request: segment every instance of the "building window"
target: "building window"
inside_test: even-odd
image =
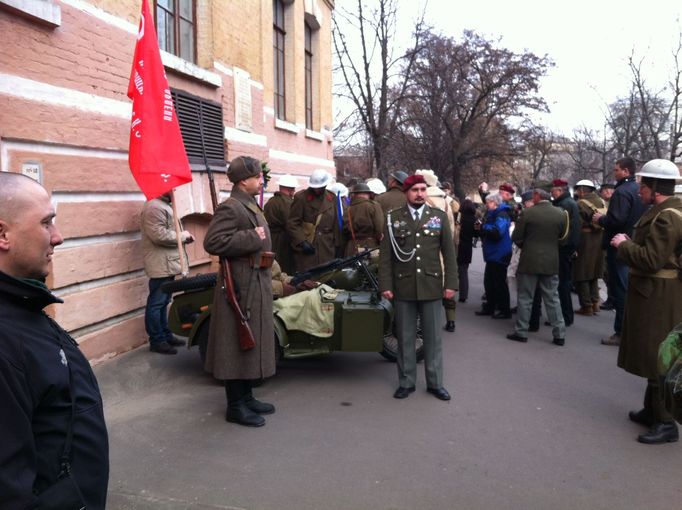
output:
[[[273,44],[274,80],[274,107],[276,119],[286,120],[286,104],[285,81],[285,38],[286,34],[285,27],[285,8],[283,0],[273,0]]]
[[[312,30],[308,23],[305,23],[305,114],[306,128],[312,130],[313,128],[313,62],[312,39]]]
[[[189,162],[195,168],[204,170],[207,161],[212,169],[222,169],[226,168],[224,137],[224,130],[222,106],[218,103],[213,102],[180,90],[170,89],[178,119],[182,136]],[[206,155],[206,163],[204,157],[204,150]]]
[[[193,63],[195,63],[195,23],[194,0],[156,0],[155,12],[157,35],[160,49]]]

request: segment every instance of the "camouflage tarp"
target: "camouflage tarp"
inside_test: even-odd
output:
[[[682,423],[682,322],[671,331],[663,342],[659,345],[658,364],[658,372],[663,382],[662,386],[666,408],[671,412],[676,421]]]

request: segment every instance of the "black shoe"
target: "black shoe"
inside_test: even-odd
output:
[[[493,312],[485,310],[478,310],[480,311],[475,311],[475,315],[480,316],[489,316],[493,315]]]
[[[534,326],[529,326],[528,329],[529,332],[538,332],[539,330],[539,325],[532,325]]]
[[[491,318],[494,319],[510,319],[511,317],[511,313],[507,313],[497,312],[498,313],[494,313]]]
[[[168,344],[175,347],[183,346],[185,345],[185,341],[174,337],[170,337],[167,341]]]
[[[515,333],[506,335],[506,336],[507,339],[519,342],[527,342],[527,337],[523,337]]]
[[[644,426],[649,427],[654,426],[655,422],[653,414],[650,410],[644,408],[638,411],[630,411],[628,414],[629,419],[634,422]]]
[[[518,310],[518,307],[516,306],[514,307],[512,307],[510,311],[512,314],[516,314]]]
[[[240,401],[238,402],[230,402],[227,409],[225,419],[229,422],[252,427],[259,427],[265,425],[265,419],[247,407],[244,401]]]
[[[549,321],[545,321],[544,324],[546,326],[551,326],[551,323]]]
[[[244,403],[248,409],[258,414],[273,414],[275,411],[275,406],[269,403],[264,402],[257,400],[252,396],[250,397],[246,397]]]
[[[565,342],[565,339],[563,338],[554,338],[553,341],[554,344],[558,346],[564,346]]]
[[[410,393],[414,392],[415,391],[415,387],[414,386],[407,388],[403,387],[399,387],[394,393],[393,397],[397,399],[403,399],[408,397]]]
[[[660,444],[673,442],[677,442],[679,438],[679,433],[676,425],[673,421],[672,423],[657,423],[651,426],[648,432],[639,435],[637,439],[639,442],[647,444]]]
[[[177,350],[173,347],[167,342],[158,342],[150,344],[149,349],[152,353],[153,352],[172,355],[177,354]]]
[[[599,307],[601,310],[605,310],[610,311],[615,309],[615,307],[613,303],[611,301],[607,300],[603,302]]]
[[[437,398],[444,401],[447,401],[451,399],[451,397],[447,390],[442,387],[438,388],[427,388],[427,392],[431,393],[432,394]]]
[[[455,321],[449,321],[451,320],[447,321],[444,329],[449,332],[454,332],[455,330]]]
[[[461,298],[461,296],[458,300],[458,302],[463,303],[464,303],[468,300],[465,298]]]

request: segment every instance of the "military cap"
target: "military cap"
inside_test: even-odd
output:
[[[418,184],[426,184],[425,178],[421,175],[410,175],[403,183],[402,188],[404,192],[407,191],[415,185]]]
[[[239,156],[231,161],[227,171],[227,176],[231,183],[236,183],[245,179],[259,175],[262,171],[260,163],[257,159],[247,156]]]

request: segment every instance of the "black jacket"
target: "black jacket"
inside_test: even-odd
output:
[[[560,251],[566,252],[572,254],[577,250],[580,239],[581,221],[577,204],[567,191],[553,201],[554,205],[568,212],[569,216],[569,232],[564,244],[560,246]]]
[[[60,470],[60,459],[65,443],[71,411],[69,366],[72,374],[76,411],[73,428],[71,469],[73,476],[81,490],[88,510],[104,509],[106,501],[109,465],[108,456],[108,437],[104,419],[101,395],[92,369],[74,340],[42,311],[46,305],[62,302],[46,289],[18,280],[0,272],[0,402],[3,408],[0,417],[0,508],[7,510],[34,508],[36,504],[34,493],[39,493],[55,482]]]
[[[604,229],[602,240],[602,248],[609,248],[609,244],[614,235],[620,233],[624,233],[631,237],[634,226],[643,213],[645,208],[640,199],[639,194],[639,184],[635,181],[635,177],[631,176],[617,182],[614,192],[610,200],[607,214],[600,219],[599,223]]]

